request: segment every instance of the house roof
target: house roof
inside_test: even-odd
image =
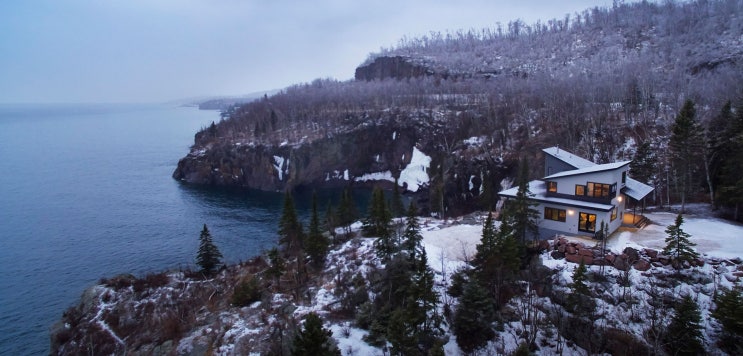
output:
[[[528,183],[528,189],[534,195],[529,198],[535,201],[579,208],[585,208],[604,211],[610,211],[613,207],[612,205],[588,202],[578,200],[546,196],[547,190],[546,183],[540,180],[535,180]],[[515,198],[519,187],[514,187],[497,193],[501,196],[512,198]]]
[[[567,151],[559,149],[559,147],[551,147],[543,149],[543,152],[553,157],[562,161],[567,164],[572,166],[577,169],[584,168],[596,165],[595,163],[578,156],[574,155]]]
[[[621,191],[626,195],[636,200],[640,200],[646,196],[655,189],[654,188],[631,178],[627,177],[626,181],[625,186]]]
[[[604,164],[593,164],[589,166],[582,168],[560,172],[543,178],[543,179],[547,180],[555,178],[585,174],[594,173],[604,171],[614,170],[630,164],[631,161],[622,161],[624,162],[619,162]]]

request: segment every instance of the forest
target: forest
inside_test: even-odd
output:
[[[557,145],[599,163],[636,158],[645,165],[630,174],[657,188],[649,204],[666,205],[689,200],[715,203],[727,217],[740,219],[740,170],[733,166],[740,153],[739,125],[742,101],[743,57],[743,2],[734,0],[716,1],[615,3],[611,8],[594,8],[559,19],[529,25],[518,21],[488,29],[435,33],[419,38],[403,38],[397,46],[374,53],[356,70],[369,74],[351,82],[322,79],[289,87],[276,94],[223,111],[221,121],[198,132],[189,157],[223,176],[204,180],[213,184],[252,186],[256,180],[239,177],[257,164],[246,157],[263,150],[295,149],[341,138],[372,127],[411,130],[417,146],[433,158],[429,196],[419,200],[420,206],[433,212],[465,213],[491,204],[496,191],[506,188],[503,181],[512,181],[520,154],[536,161],[542,148]],[[687,151],[697,156],[683,167],[667,153],[675,121],[687,103],[693,104],[692,124],[697,132]],[[324,174],[288,167],[291,179],[271,187],[283,189],[304,185],[321,185]],[[353,157],[336,157],[328,166],[350,165]],[[396,58],[396,68],[385,68],[385,59]],[[393,176],[399,173],[399,167],[389,163]],[[472,176],[478,177],[476,187],[468,186]],[[530,174],[538,177],[538,166]]]

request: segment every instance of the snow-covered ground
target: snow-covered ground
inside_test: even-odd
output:
[[[691,241],[697,244],[696,249],[697,251],[710,257],[728,258],[743,257],[743,225],[738,224],[712,217],[692,215],[684,215],[684,223],[680,226],[683,230],[691,235]],[[620,252],[626,247],[662,249],[665,245],[665,239],[668,235],[664,232],[668,226],[674,224],[677,214],[668,212],[657,212],[645,214],[653,223],[637,231],[624,231],[615,233],[607,243],[607,247],[616,252]]]

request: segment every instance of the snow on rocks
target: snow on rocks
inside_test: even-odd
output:
[[[417,147],[413,147],[413,152],[410,163],[401,171],[398,183],[402,186],[407,186],[407,191],[416,192],[421,185],[425,185],[429,183],[429,177],[427,171],[430,166],[431,158],[420,151]]]

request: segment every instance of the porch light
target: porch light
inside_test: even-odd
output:
[[[617,198],[618,202],[622,202],[623,198],[624,197],[620,196]]]
[[[572,210],[567,210],[568,215],[571,215],[571,217],[574,213],[574,211]]]

